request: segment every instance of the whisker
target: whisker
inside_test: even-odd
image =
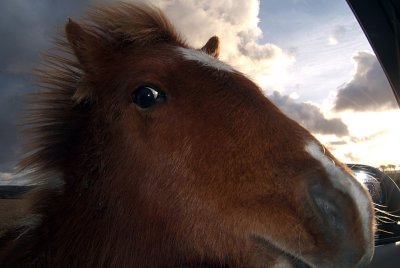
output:
[[[395,234],[393,232],[387,231],[382,229],[378,229],[377,231],[389,234]]]
[[[381,209],[375,208],[376,211],[381,213],[387,216],[398,218],[400,218],[400,215],[396,215],[392,213]]]
[[[380,204],[373,202],[371,203],[375,206],[382,207],[387,207],[387,205]]]
[[[396,224],[397,222],[397,221],[392,219],[388,217],[377,217],[378,218],[376,219],[382,223],[387,223]]]

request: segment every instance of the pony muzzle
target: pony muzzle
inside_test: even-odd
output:
[[[312,212],[315,216],[315,226],[317,227],[318,237],[322,237],[322,241],[318,241],[327,249],[321,254],[317,254],[311,257],[309,262],[312,267],[362,267],[369,263],[373,254],[373,233],[366,234],[364,230],[372,230],[371,225],[371,221],[363,222],[361,214],[354,198],[356,198],[336,189],[320,183],[317,183],[310,186],[308,190],[308,204]]]

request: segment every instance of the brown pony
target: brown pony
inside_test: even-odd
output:
[[[94,8],[80,24],[69,20],[66,26],[66,41],[58,41],[59,52],[47,58],[46,66],[39,74],[43,90],[32,97],[36,108],[30,114],[27,129],[30,136],[27,156],[21,161],[21,168],[30,172],[39,187],[27,197],[30,201],[29,214],[20,219],[1,236],[0,267],[360,267],[368,263],[373,253],[373,210],[368,193],[347,171],[310,133],[279,111],[246,76],[218,60],[219,40],[213,36],[202,49],[193,49],[186,44],[160,10],[143,4],[119,4]]]

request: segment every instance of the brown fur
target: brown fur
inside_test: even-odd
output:
[[[303,150],[308,141],[315,140],[312,135],[280,112],[262,93],[257,86],[241,74],[218,71],[184,59],[177,54],[175,47],[188,47],[161,12],[152,6],[121,4],[102,6],[91,11],[83,23],[69,22],[66,27],[67,42],[59,42],[59,54],[47,58],[48,67],[39,72],[42,90],[32,97],[35,107],[27,121],[28,140],[27,155],[21,162],[21,169],[28,171],[41,186],[29,196],[31,215],[40,215],[41,223],[33,228],[11,229],[1,240],[0,267],[196,267],[205,264],[215,267],[271,267],[280,257],[295,256],[308,262],[330,263],[336,260],[344,236],[354,244],[354,256],[360,257],[365,247],[360,229],[361,223],[352,199],[333,188],[321,164]],[[307,189],[312,183],[319,183],[336,196],[346,215],[344,233],[333,234],[308,202]],[[144,83],[156,86],[167,93],[167,102],[142,112],[132,103],[131,94]],[[218,56],[219,40],[214,38],[204,50],[212,56]]]

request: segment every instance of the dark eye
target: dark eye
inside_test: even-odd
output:
[[[161,102],[165,100],[166,97],[164,92],[161,91],[153,87],[149,86],[142,86],[137,89],[133,92],[132,98],[133,102],[140,108],[142,109],[146,109]]]

